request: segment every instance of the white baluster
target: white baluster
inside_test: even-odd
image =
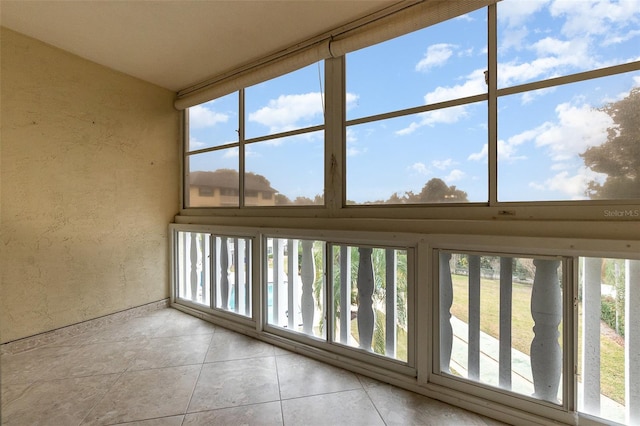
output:
[[[234,312],[240,312],[240,295],[241,281],[244,275],[241,270],[242,266],[240,263],[240,255],[241,257],[239,239],[234,237],[233,242],[234,251],[233,255],[234,275]]]
[[[210,260],[209,264],[210,270],[210,286],[209,284],[210,292],[210,298],[211,296],[210,305],[211,307],[215,307],[219,293],[217,277],[217,269],[219,260],[218,255],[219,252],[218,247],[218,240],[212,233],[209,237],[210,241]]]
[[[301,243],[302,248],[301,269],[302,292],[301,297],[301,309],[303,325],[303,332],[306,334],[313,334],[314,309],[313,286],[315,279],[315,265],[313,257],[313,241],[307,240],[302,240]]]
[[[340,246],[340,343],[349,344],[349,337],[351,334],[351,252],[352,248],[345,246]]]
[[[535,324],[533,328],[535,336],[531,344],[531,365],[534,384],[534,397],[553,402],[557,402],[558,391],[562,369],[562,351],[558,342],[559,334],[558,327],[562,318],[562,302],[560,285],[557,271],[560,261],[552,260],[537,259],[533,261],[536,268],[531,299],[531,313]]]
[[[441,252],[439,256],[439,296],[440,300],[439,304],[440,322],[440,369],[442,372],[449,373],[453,339],[453,332],[451,322],[451,314],[450,310],[453,302],[453,289],[450,265],[451,253]]]
[[[271,292],[272,296],[272,304],[271,317],[267,320],[271,324],[278,324],[278,314],[279,312],[278,305],[279,285],[278,287],[279,271],[277,266],[279,261],[278,256],[279,239],[274,238],[272,239],[267,239],[267,254],[269,246],[271,247],[272,259],[271,274],[271,284],[272,288]]]
[[[375,314],[373,310],[373,304],[372,297],[374,289],[374,279],[372,263],[372,248],[359,248],[359,262],[357,282],[358,294],[359,299],[357,315],[357,322],[360,342],[360,347],[369,351],[372,349],[372,344],[373,332],[375,321]]]
[[[201,267],[198,281],[199,283],[196,295],[196,298],[199,303],[204,303],[206,295],[206,270],[207,272],[206,263],[206,234],[202,233],[198,234],[199,241],[199,245],[198,249]],[[198,298],[198,293],[200,294]]]
[[[385,288],[386,303],[385,309],[386,313],[385,324],[386,331],[385,336],[385,356],[396,358],[397,332],[396,328],[397,318],[397,275],[396,277],[397,264],[396,251],[393,249],[385,249],[385,269],[386,273]]]
[[[221,237],[220,258],[220,290],[221,296],[220,307],[225,310],[229,309],[228,303],[229,301],[229,279],[228,275],[229,265],[229,258],[228,237]]]
[[[480,374],[480,289],[481,273],[480,257],[475,255],[468,255],[468,267],[469,271],[468,280],[469,287],[468,306],[468,372],[468,378],[474,380],[479,380]]]
[[[625,394],[627,423],[634,425],[640,424],[640,315],[640,260],[631,260],[627,259],[625,262],[625,301],[626,305],[625,314]]]
[[[512,303],[513,269],[513,259],[509,257],[500,257],[500,295],[499,354],[499,387],[506,389],[511,389],[512,381],[512,360],[511,356],[512,336]]]
[[[601,358],[600,349],[601,290],[601,277],[602,259],[592,258],[583,258],[582,309],[582,361],[583,403],[586,411],[597,416],[600,412],[600,362]]]
[[[274,243],[274,259],[273,263],[274,271],[273,296],[274,316],[274,322],[283,327],[287,322],[287,313],[286,309],[287,303],[287,289],[285,286],[286,275],[284,265],[284,250],[285,244],[284,240],[277,239],[273,239]]]
[[[288,239],[288,289],[288,308],[287,312],[288,320],[288,327],[292,330],[296,329],[297,306],[296,302],[299,300],[297,296],[298,262],[298,240]]]
[[[180,231],[179,234],[180,254],[179,281],[179,292],[178,296],[182,298],[186,297],[187,284],[188,280],[188,274],[187,247],[187,233]]]
[[[191,268],[190,281],[190,300],[197,301],[198,274],[197,273],[197,235],[199,234],[190,233],[190,264]]]

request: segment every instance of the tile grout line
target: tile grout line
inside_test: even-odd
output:
[[[183,417],[181,424],[182,426],[186,420],[186,417],[189,413],[189,407],[191,403],[196,389],[204,367],[206,363],[206,358],[209,351],[211,347],[212,342],[217,330],[215,328],[214,331],[211,335],[208,348],[204,355],[202,362],[200,364],[200,370],[196,379],[193,386],[189,400],[184,410]]]
[[[88,417],[95,409],[105,398],[109,393],[129,370],[134,363],[140,353],[141,349],[135,349],[135,355],[130,359],[129,363],[125,369],[120,373],[118,377],[113,383],[106,391],[97,401],[87,412],[87,413],[80,422],[77,426],[84,424]],[[109,343],[114,343],[113,341]]]
[[[115,386],[121,379],[127,370],[126,369],[120,373],[117,379],[113,382],[111,386],[107,388],[100,398],[99,397],[94,405],[89,409],[85,415],[77,425],[80,426],[84,424],[89,416],[95,409],[104,399],[106,396]],[[87,377],[92,377],[97,375],[91,376],[84,376]]]
[[[276,377],[278,385],[279,399],[280,410],[282,422],[282,425],[284,426],[284,415],[282,401],[283,403],[281,392],[280,380],[278,366],[278,357],[275,353],[275,348],[274,351],[274,359],[276,370]]]
[[[369,400],[378,414],[383,424],[387,425],[387,423],[382,415],[379,410],[377,406],[371,397],[368,391],[367,392],[367,387],[362,381],[362,379],[358,376],[356,376]]]

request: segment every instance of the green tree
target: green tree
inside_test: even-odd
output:
[[[275,195],[275,204],[278,205],[288,205],[292,204],[292,202],[286,195],[278,193],[278,194]]]
[[[441,179],[437,178],[433,178],[424,185],[422,190],[418,195],[419,202],[424,203],[458,202],[462,202],[467,201],[467,193],[457,189],[455,185],[449,186]]]
[[[610,103],[599,109],[612,117],[614,125],[607,130],[608,134],[607,141],[600,145],[588,148],[581,156],[586,166],[595,172],[602,173],[607,176],[603,184],[591,180],[585,193],[592,199],[619,199],[640,198],[640,184],[638,176],[640,169],[640,87],[631,90],[628,96],[618,101]]]
[[[389,204],[414,204],[437,203],[451,203],[464,202],[468,201],[466,192],[458,189],[455,185],[449,186],[440,178],[432,178],[424,185],[421,191],[417,194],[411,191],[404,192],[402,195],[397,192],[393,193],[384,203]]]

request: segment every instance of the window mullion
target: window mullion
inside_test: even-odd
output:
[[[345,71],[345,56],[329,59],[325,60],[325,194],[325,205],[329,210],[337,211],[346,203],[345,189],[346,185],[345,176],[346,139],[345,118],[346,96]]]
[[[488,168],[489,183],[488,193],[489,197],[488,201],[490,206],[495,206],[498,200],[497,193],[497,175],[498,171],[497,122],[498,118],[497,113],[497,16],[497,5],[493,4],[488,7],[488,54],[487,58],[488,62],[488,68],[486,77],[488,86]]]
[[[239,92],[239,127],[238,131],[239,149],[239,208],[243,208],[245,205],[244,189],[245,179],[245,90],[241,89]]]

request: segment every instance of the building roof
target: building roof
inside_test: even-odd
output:
[[[239,176],[237,170],[227,169],[221,169],[214,171],[197,171],[189,173],[189,181],[191,186],[235,189],[239,189]],[[245,173],[245,190],[259,191],[269,193],[278,193],[276,189],[272,188],[270,182],[264,176],[252,173]]]

